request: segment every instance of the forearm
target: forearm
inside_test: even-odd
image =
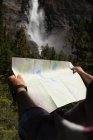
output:
[[[85,72],[81,67],[77,66],[72,68],[73,72],[78,72],[84,81],[87,85],[93,80],[93,76]]]
[[[19,74],[17,77],[15,75],[11,75],[13,76],[10,76],[8,80],[9,80],[9,84],[12,94],[14,101],[16,101],[18,105],[19,116],[19,118],[21,114],[28,109],[32,107],[36,107],[36,106],[32,100],[31,101],[31,97],[29,97],[29,94],[27,92],[27,88],[23,79]]]
[[[20,115],[28,109],[33,107],[37,107],[36,106],[29,96],[27,92],[25,91],[19,91],[21,92],[17,94],[16,99],[18,106],[19,116],[22,116]]]
[[[82,78],[88,86],[89,82],[90,84],[93,79],[93,76],[85,72],[80,72],[82,73],[78,73],[80,74]]]

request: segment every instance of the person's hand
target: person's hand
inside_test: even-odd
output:
[[[20,85],[24,85],[25,87],[25,83],[22,77],[19,75],[17,77],[14,75],[13,75],[8,78],[9,82],[9,85],[12,90],[15,86]],[[26,89],[22,87],[18,88],[17,92],[26,91]]]
[[[79,66],[77,66],[70,69],[73,70],[73,73],[78,72],[80,74],[82,74],[86,72]]]

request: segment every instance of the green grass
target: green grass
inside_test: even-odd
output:
[[[0,140],[19,140],[18,134],[16,130],[15,131],[13,130],[0,130]]]
[[[0,140],[19,140],[18,131],[17,132],[18,128],[18,119],[17,108],[13,106],[10,93],[8,92],[7,85],[6,87],[1,84],[0,85]]]

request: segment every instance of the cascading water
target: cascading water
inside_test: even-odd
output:
[[[44,46],[48,44],[50,47],[54,47],[56,51],[56,52],[60,52],[60,50],[62,50],[67,53],[69,53],[68,50],[68,48],[64,48],[64,46],[68,45],[66,43],[65,37],[66,35],[67,34],[62,31],[58,30],[54,30],[50,33],[52,34],[47,34],[45,28],[44,24],[45,22],[45,16],[44,11],[43,9],[39,9],[38,11],[39,5],[38,0],[31,0],[31,4],[32,8],[30,8],[29,13],[29,23],[27,27],[27,34],[29,35],[30,39],[31,40],[35,42],[39,47],[39,52],[41,52],[41,46]]]
[[[39,7],[38,0],[32,0],[32,9],[30,9],[30,20],[29,18],[30,22],[29,20],[28,30],[26,31],[28,31],[28,35],[30,35],[31,39],[32,40],[38,44],[38,46],[40,46],[45,45],[44,40],[44,38],[43,38],[45,35],[44,20],[44,11],[42,9],[38,11],[38,5]]]

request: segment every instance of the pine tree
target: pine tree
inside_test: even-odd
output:
[[[20,28],[16,33],[15,40],[13,48],[12,48],[16,56],[21,57],[30,57],[31,56],[30,51],[30,50],[27,44],[26,37],[25,33],[24,28]]]
[[[41,58],[44,59],[48,59],[49,60],[50,59],[50,55],[51,55],[50,49],[48,45],[48,43],[46,46],[42,46]]]
[[[81,17],[77,20],[77,24],[76,22],[72,27],[70,31],[71,35],[70,36],[70,42],[72,46],[72,53],[76,56],[75,63],[80,65],[86,68],[87,69],[89,69],[90,66],[93,70],[93,63],[92,65],[93,59],[93,54],[92,56],[93,46],[93,24],[92,17],[90,21],[82,17]]]
[[[61,50],[59,54],[58,55],[58,60],[61,61],[66,61],[67,56],[65,55],[64,54],[62,50]]]

